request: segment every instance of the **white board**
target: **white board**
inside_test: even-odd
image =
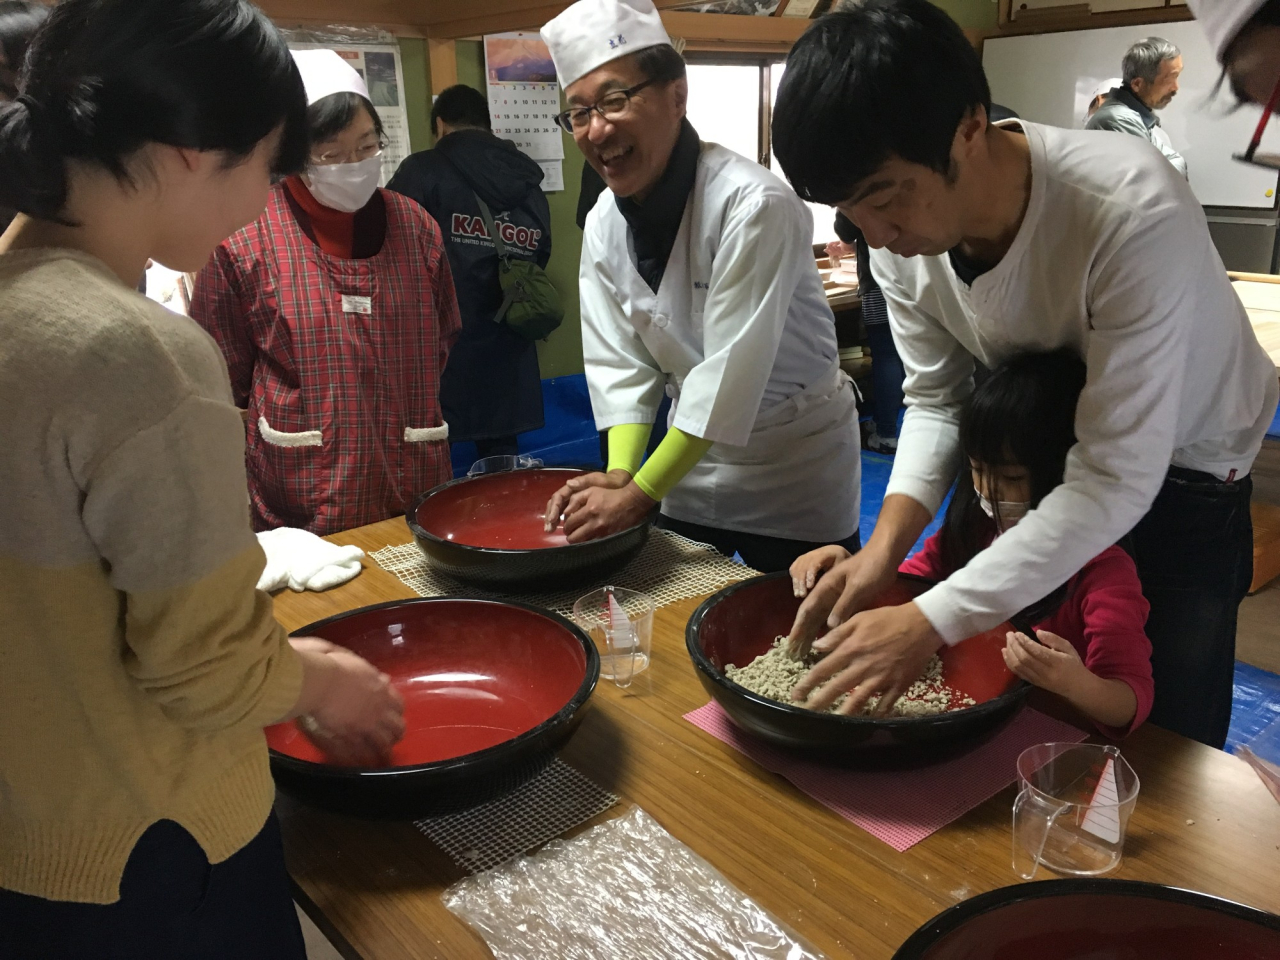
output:
[[[984,42],[984,65],[995,102],[1009,107],[1029,121],[1076,129],[1083,128],[1088,99],[1099,84],[1120,74],[1122,56],[1132,43],[1149,35],[1162,36],[1182,49],[1184,65],[1178,96],[1159,116],[1176,149],[1187,159],[1191,185],[1202,205],[1271,208],[1276,205],[1277,174],[1233,161],[1232,154],[1244,151],[1260,116],[1260,108],[1249,106],[1231,112],[1236,103],[1227,86],[1213,96],[1221,72],[1199,27],[1192,21],[988,39]],[[1280,151],[1280,123],[1273,122],[1264,140],[1264,149]]]

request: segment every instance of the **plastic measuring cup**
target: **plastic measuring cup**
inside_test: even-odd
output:
[[[640,592],[607,586],[580,598],[574,605],[573,619],[595,642],[602,651],[600,676],[623,688],[628,687],[636,675],[646,669],[650,660],[654,604],[651,598]]]
[[[1017,761],[1019,792],[1013,807],[1013,869],[1022,879],[1032,880],[1041,864],[1057,873],[1076,876],[1102,875],[1116,867],[1121,859],[1127,825],[1139,792],[1139,779],[1114,745],[1045,743],[1024,750]]]

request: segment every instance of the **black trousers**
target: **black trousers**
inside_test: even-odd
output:
[[[135,846],[123,875],[120,901],[107,905],[52,901],[0,889],[0,957],[4,960],[306,960],[305,946],[292,900],[278,824],[273,812],[261,832],[246,846],[222,863],[210,865],[197,841],[173,821],[160,821],[148,829]]]
[[[698,542],[709,544],[730,558],[737,552],[750,567],[765,573],[784,571],[801,555],[829,544],[836,543],[853,553],[860,549],[859,530],[843,540],[814,542],[771,537],[720,529],[687,522],[660,515],[656,522],[657,526]]]
[[[1146,632],[1153,645],[1154,703],[1150,721],[1218,749],[1225,743],[1231,718],[1238,608],[1252,581],[1253,540],[1250,504],[1252,481],[1248,476],[1228,484],[1207,473],[1172,467],[1150,512],[1132,532],[1132,547],[1144,593],[1151,606]]]

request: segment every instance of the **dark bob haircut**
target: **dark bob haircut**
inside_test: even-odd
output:
[[[945,175],[950,172],[952,143],[961,121],[979,106],[990,115],[991,95],[978,55],[955,21],[927,0],[868,0],[855,8],[823,16],[797,41],[787,61],[772,119],[773,148],[784,172],[802,199],[832,205],[850,199],[856,186],[893,157],[920,164]]]
[[[129,164],[138,151],[151,143],[225,154],[229,166],[244,161],[272,131],[283,131],[274,167],[277,174],[296,172],[304,166],[307,154],[306,99],[303,83],[285,43],[270,21],[247,0],[62,0],[52,11],[28,51],[20,99],[0,105],[0,204],[41,219],[60,220],[67,198],[67,163],[72,160],[94,165],[131,184]]]

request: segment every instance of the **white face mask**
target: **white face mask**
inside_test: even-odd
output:
[[[998,528],[1002,534],[1026,516],[1030,509],[1030,502],[1012,502],[1002,501],[998,502],[999,514],[998,521],[994,504],[975,488],[980,504],[984,512],[990,519],[997,520]]]
[[[378,156],[360,162],[326,165],[311,166],[307,172],[311,192],[318,201],[329,208],[349,213],[353,213],[363,208],[371,199],[378,186],[382,169],[382,158]]]

